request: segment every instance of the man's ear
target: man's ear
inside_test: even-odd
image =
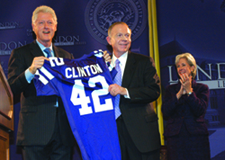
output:
[[[111,38],[108,36],[107,35],[106,39],[109,45],[111,45]]]

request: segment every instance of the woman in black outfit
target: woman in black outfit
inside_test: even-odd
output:
[[[208,104],[209,96],[209,89],[207,85],[198,83],[194,80],[196,73],[197,66],[194,57],[189,53],[185,53],[176,56],[175,63],[179,77],[180,78],[177,84],[169,85],[166,89],[165,94],[162,105],[162,112],[165,120],[167,120],[167,123],[164,134],[167,140],[167,152],[168,160],[210,160],[210,152],[209,145],[208,132],[206,124],[204,118]]]

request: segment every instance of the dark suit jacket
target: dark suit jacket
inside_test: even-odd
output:
[[[154,110],[152,105],[150,103],[154,101],[158,98],[160,94],[159,79],[155,68],[153,59],[143,55],[129,52],[123,76],[122,85],[123,87],[127,88],[131,99],[124,98],[124,96],[121,96],[120,101],[120,108],[124,122],[131,137],[136,146],[140,152],[148,152],[160,148],[161,144],[160,143],[160,139],[158,127],[158,118]]]
[[[44,56],[36,41],[32,42],[32,43],[16,49],[12,51],[9,61],[8,68],[8,81],[12,91],[15,96],[21,93],[21,101],[20,99],[21,107],[19,117],[19,122],[17,136],[17,145],[46,145],[50,139],[53,133],[56,120],[58,118],[60,133],[62,138],[62,142],[67,146],[74,146],[74,138],[70,129],[64,108],[62,102],[60,98],[55,96],[36,96],[36,90],[34,86],[33,81],[29,84],[25,77],[25,71],[32,63],[34,57]],[[61,57],[70,59],[74,57],[64,50],[53,45],[53,49],[56,57]],[[56,107],[54,107],[57,99],[59,103],[58,111],[58,115],[56,118]]]
[[[181,126],[184,124],[189,133],[193,135],[207,135],[208,133],[207,127],[205,122],[204,117],[208,104],[209,94],[209,90],[208,86],[203,84],[197,83],[193,80],[192,85],[193,89],[193,93],[188,97],[187,95],[182,96],[179,100],[176,97],[176,95],[180,89],[181,84],[180,83],[168,86],[166,89],[165,94],[163,101],[162,108],[162,112],[164,117],[167,121],[167,123],[164,134],[166,137],[171,136],[177,135],[179,134],[181,130]]]

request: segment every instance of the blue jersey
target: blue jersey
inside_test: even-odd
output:
[[[72,131],[80,148],[84,160],[120,160],[121,156],[114,111],[113,103],[114,99],[108,91],[109,85],[113,83],[109,70],[105,63],[102,50],[93,52],[89,55],[85,55],[81,58],[72,60],[54,57],[49,58],[49,61],[45,61],[43,67],[37,71],[35,76],[34,81],[38,96],[42,96],[55,95],[60,96],[63,102]]]

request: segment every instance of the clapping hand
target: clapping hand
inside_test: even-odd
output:
[[[181,87],[178,93],[177,92],[177,96],[178,100],[182,95],[188,94],[186,93],[192,92],[192,76],[188,76],[188,74],[186,73],[178,75],[180,76],[180,79]]]

